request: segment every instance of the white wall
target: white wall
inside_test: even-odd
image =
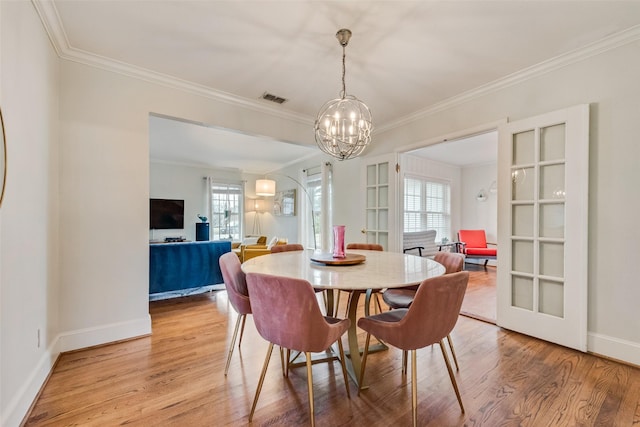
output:
[[[497,177],[497,163],[469,166],[462,169],[461,220],[459,229],[484,229],[486,233],[487,241],[497,243],[497,193],[493,193],[489,190],[491,183],[496,181]],[[482,189],[486,193],[487,199],[483,201],[477,200],[477,195]],[[485,260],[469,259],[466,261],[484,264]],[[489,265],[496,265],[497,261],[493,260],[489,260]]]
[[[162,240],[166,237],[184,237],[188,240],[195,241],[195,224],[201,222],[196,215],[207,216],[206,190],[206,181],[204,177],[211,176],[224,182],[240,182],[244,179],[241,171],[224,171],[199,167],[151,162],[149,173],[149,198],[181,199],[185,201],[184,214],[184,230],[149,230],[149,239]]]
[[[30,2],[4,2],[0,3],[1,48],[0,53],[0,102],[4,119],[7,144],[7,175],[5,196],[0,213],[0,425],[9,426],[18,425],[47,375],[57,354],[55,346],[59,331],[58,313],[59,287],[58,226],[59,222],[58,207],[59,176],[58,153],[58,94],[59,61]]]
[[[637,273],[632,267],[640,254],[636,242],[640,240],[640,229],[637,224],[637,213],[640,209],[640,199],[637,195],[637,184],[640,180],[640,170],[637,166],[640,150],[638,139],[640,132],[639,108],[640,88],[637,77],[640,73],[640,41],[636,40],[613,49],[545,73],[537,77],[490,92],[467,97],[465,101],[447,108],[437,109],[415,121],[376,135],[374,140],[388,143],[374,145],[373,152],[386,151],[432,139],[457,131],[508,118],[515,120],[583,103],[591,103],[590,148],[589,253],[588,314],[589,350],[594,352],[640,365],[640,318],[637,314],[637,302],[640,298],[640,288],[637,284]]]
[[[0,2],[2,33],[1,73],[2,106],[6,121],[9,153],[7,197],[0,211],[0,314],[2,321],[0,359],[2,421],[7,426],[15,425],[31,402],[33,385],[43,383],[41,373],[51,355],[36,347],[34,333],[40,327],[46,330],[44,346],[67,350],[139,335],[151,331],[148,313],[148,215],[149,183],[148,116],[151,112],[312,145],[311,123],[289,120],[146,81],[55,58],[30,2]],[[639,254],[636,243],[640,238],[636,217],[640,207],[636,184],[640,181],[639,108],[640,42],[636,41],[522,82],[488,93],[467,97],[465,102],[445,107],[396,128],[376,133],[369,155],[388,153],[405,146],[508,117],[518,119],[582,103],[592,103],[591,145],[590,150],[589,349],[598,353],[640,364],[640,320],[636,308],[640,293],[633,265]],[[336,184],[334,223],[347,224],[347,241],[360,240],[359,230],[363,224],[364,200],[360,188],[360,160],[333,163]]]

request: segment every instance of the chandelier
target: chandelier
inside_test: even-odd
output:
[[[346,68],[345,63],[346,56],[345,49],[352,34],[349,29],[340,29],[335,35],[343,49],[342,66],[342,90],[339,98],[328,101],[323,105],[318,114],[314,125],[316,142],[322,151],[341,160],[346,160],[356,157],[361,154],[371,141],[372,119],[369,108],[361,101],[353,95],[347,95],[345,81]]]

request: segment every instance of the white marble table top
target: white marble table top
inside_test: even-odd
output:
[[[413,255],[382,251],[356,250],[347,250],[347,253],[361,254],[366,256],[366,262],[354,265],[327,266],[310,260],[313,250],[302,251],[284,252],[260,256],[251,259],[242,264],[242,270],[246,273],[259,273],[299,278],[309,281],[314,288],[349,290],[359,290],[392,288],[418,284],[428,278],[445,274],[445,268],[440,264],[430,259]]]

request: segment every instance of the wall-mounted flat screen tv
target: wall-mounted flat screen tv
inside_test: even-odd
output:
[[[184,200],[166,199],[150,199],[150,229],[184,229]]]

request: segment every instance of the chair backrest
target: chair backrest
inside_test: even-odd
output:
[[[397,323],[397,328],[402,331],[393,339],[397,342],[387,341],[391,344],[405,350],[410,350],[422,348],[440,341],[450,334],[457,321],[469,278],[469,273],[465,271],[448,274],[424,280],[419,286],[412,303],[403,319]]]
[[[449,274],[462,271],[464,268],[464,263],[465,259],[463,254],[458,253],[444,252],[437,252],[433,260],[441,264],[445,267],[445,274]]]
[[[407,232],[403,233],[403,250],[408,250],[412,248],[422,247],[421,254],[423,256],[433,256],[438,250],[435,240],[437,232],[436,230],[423,230],[425,231]],[[417,249],[416,251],[411,253],[418,253]]]
[[[350,249],[371,250],[382,251],[384,250],[382,245],[373,243],[348,243],[346,247],[346,249]]]
[[[485,230],[459,230],[458,235],[458,240],[465,243],[466,248],[486,248],[487,246],[486,235]]]
[[[228,252],[219,257],[219,262],[223,279],[229,300],[236,311],[241,314],[247,314],[251,313],[251,307],[248,295],[248,291],[245,273],[241,269],[241,264],[236,253],[232,252]]]
[[[300,244],[285,244],[281,245],[276,245],[271,247],[271,253],[285,252],[292,251],[300,251],[304,250],[304,247]]]
[[[272,343],[288,349],[305,352],[323,352],[338,338],[333,334],[328,333],[331,327],[322,314],[314,291],[309,282],[305,280],[250,272],[247,276],[247,283],[252,304],[254,322],[259,333],[263,338]]]

